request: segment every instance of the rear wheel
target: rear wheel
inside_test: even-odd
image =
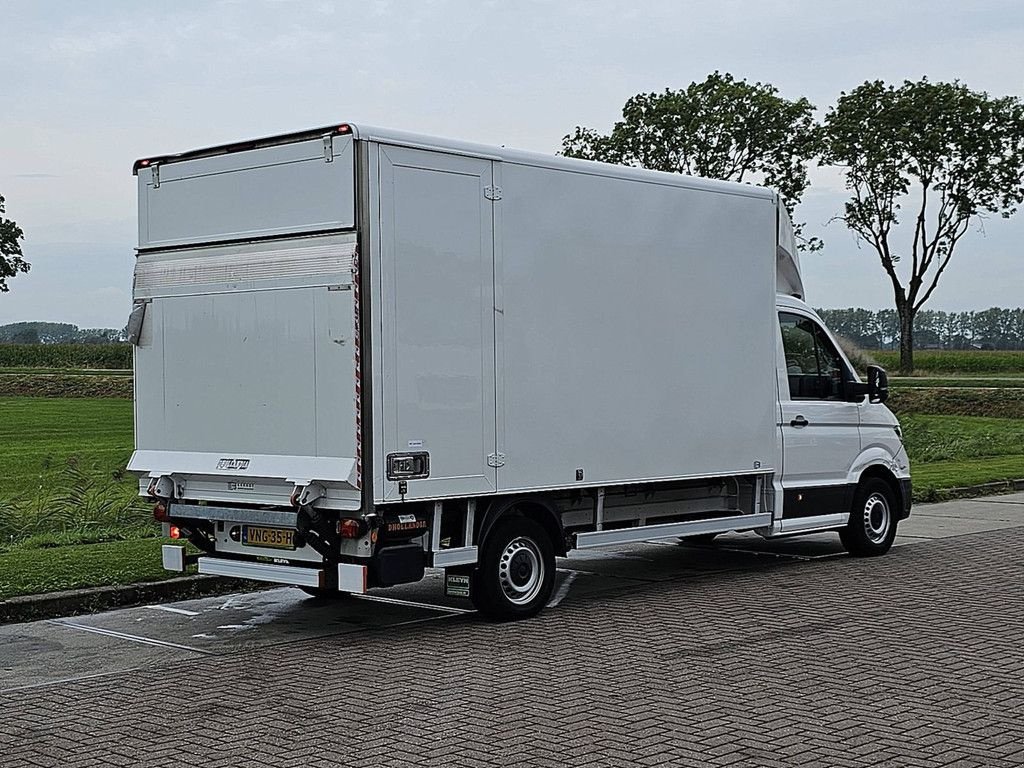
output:
[[[839,534],[844,546],[851,555],[863,557],[884,555],[891,547],[897,533],[896,502],[892,488],[884,480],[877,478],[868,478],[860,483],[855,494],[853,506],[848,524]]]
[[[537,614],[549,600],[554,586],[555,564],[553,544],[542,526],[529,518],[516,516],[502,519],[497,522],[487,537],[471,587],[471,598],[478,611],[488,618],[500,621],[530,617]]]

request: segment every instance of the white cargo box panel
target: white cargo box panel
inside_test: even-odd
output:
[[[730,191],[698,179],[636,180],[595,173],[502,163],[502,199],[496,205],[499,301],[496,317],[499,370],[498,447],[505,464],[498,472],[499,491],[715,476],[769,471],[775,459],[777,416],[775,365],[776,205],[772,192],[736,184]]]
[[[401,488],[385,474],[389,453],[428,452],[430,476],[407,481],[404,499],[512,492],[772,471],[776,444],[775,320],[777,196],[765,189],[496,150],[495,155],[389,146],[382,136],[379,151],[370,153],[371,179],[381,179],[370,209],[379,221],[374,336],[375,500],[398,501]]]
[[[152,165],[138,169],[139,201],[139,249],[159,248],[191,244],[350,228],[355,223],[353,138],[349,135],[336,135],[233,153],[228,153]]]

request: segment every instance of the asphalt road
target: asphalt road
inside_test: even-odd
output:
[[[118,610],[94,615],[0,627],[0,766],[149,765],[796,765],[1024,766],[1024,494],[917,507],[888,556],[870,560],[848,558],[833,534],[767,542],[753,535],[727,535],[710,547],[660,542],[562,559],[552,605],[534,621],[498,625],[481,622],[463,601],[443,598],[439,573],[418,584],[325,602],[290,588]]]

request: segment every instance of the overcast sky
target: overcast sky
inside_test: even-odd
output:
[[[0,323],[35,319],[120,328],[128,317],[135,234],[134,158],[345,121],[362,122],[550,153],[577,123],[608,131],[626,99],[639,92],[683,87],[715,70],[775,84],[786,97],[806,96],[823,112],[839,93],[869,79],[958,79],[995,95],[1024,95],[1024,4],[1017,0],[982,2],[728,2],[515,2],[283,2],[117,2],[0,2],[0,193],[7,198],[7,214],[23,226],[32,272],[10,281],[11,293],[0,295]],[[836,173],[818,172],[798,214],[826,243],[826,250],[803,258],[808,301],[817,306],[889,307],[892,291],[872,251],[860,249],[841,223],[828,224],[845,199]],[[929,306],[949,310],[1024,305],[1024,218],[1023,214],[1008,222],[995,218],[966,238]]]

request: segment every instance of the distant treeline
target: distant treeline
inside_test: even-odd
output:
[[[994,307],[986,310],[961,312],[948,312],[933,310],[921,310],[914,319],[914,346],[918,349],[953,349],[1024,350],[1024,308],[1008,309]],[[895,310],[889,309],[875,311],[858,308],[841,309],[820,309],[816,310],[832,331],[847,338],[863,349],[897,349],[899,344],[899,319]]]
[[[20,322],[0,326],[0,344],[106,344],[126,341],[125,331],[107,328],[80,328],[76,325],[63,323],[37,322]]]

